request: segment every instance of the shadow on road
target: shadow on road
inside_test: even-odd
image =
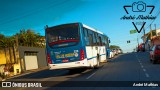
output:
[[[13,80],[20,79],[39,79],[48,78],[55,77],[64,76],[68,76],[76,74],[82,74],[83,73],[84,74],[87,70],[89,72],[93,70],[86,68],[80,68],[82,69],[78,69],[66,70],[44,70],[32,73],[17,77],[11,79],[7,79],[10,80],[15,79]],[[95,70],[97,69],[92,69]]]
[[[14,79],[12,80],[21,79],[38,79],[49,78],[63,76],[68,76],[77,74],[81,74],[85,75],[85,73],[89,73],[94,71],[98,69],[81,68],[79,69],[78,67],[77,69],[65,70],[44,70],[36,72],[35,72],[21,76],[12,78],[13,79],[7,79],[10,80]],[[100,68],[104,66],[102,65],[106,64],[105,63],[101,64]]]

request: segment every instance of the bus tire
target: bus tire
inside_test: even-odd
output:
[[[75,73],[76,70],[74,69],[67,69],[69,70],[69,74],[71,74]]]

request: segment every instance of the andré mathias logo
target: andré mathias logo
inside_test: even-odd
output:
[[[153,16],[152,13],[155,7],[154,5],[148,5],[144,2],[143,1],[139,1],[137,2],[133,2],[132,5],[127,5],[123,6],[124,9],[126,13],[127,14],[120,18],[122,20],[131,20],[135,22],[132,22],[132,23],[139,34],[144,27],[146,23],[145,21],[148,20],[155,20],[156,18],[156,16]],[[138,31],[137,25],[141,25],[141,27]],[[147,13],[148,13],[147,15],[143,15]]]

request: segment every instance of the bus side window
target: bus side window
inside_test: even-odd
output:
[[[88,30],[89,40],[89,45],[92,46],[93,44],[93,34],[91,30]]]
[[[98,45],[98,41],[96,32],[94,32],[95,44],[96,47]]]
[[[96,39],[97,43],[98,47],[100,44],[98,33],[96,33],[96,38],[97,40]]]
[[[109,41],[107,36],[105,42],[106,40],[106,45],[108,49],[109,47]]]
[[[96,46],[97,44],[95,33],[96,32],[92,32],[93,38],[93,45]]]
[[[86,45],[89,45],[89,42],[88,31],[85,27],[83,30],[85,42]]]
[[[83,31],[85,37],[88,37],[88,33],[86,28],[84,28]]]
[[[89,34],[89,38],[90,46],[93,46],[93,35],[91,34]]]
[[[105,47],[106,43],[106,37],[105,36],[101,37],[103,38],[103,44]]]
[[[99,41],[100,41],[99,45],[102,46],[102,38],[103,37],[99,36]]]

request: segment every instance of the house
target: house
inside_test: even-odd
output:
[[[146,50],[150,50],[154,45],[160,44],[160,29],[155,29],[157,30],[150,30],[150,32],[149,32],[143,36],[142,37],[143,40],[145,44],[145,48]]]
[[[7,49],[6,56],[3,50],[0,50],[0,72],[1,74],[5,71],[3,71],[5,65],[7,65],[7,66],[9,69],[12,65],[14,70],[13,73],[13,75],[15,75],[19,74],[24,71],[29,70],[37,69],[42,68],[47,66],[46,54],[45,53],[45,48],[31,47],[19,46],[17,51],[15,55],[16,55],[16,59],[14,59],[13,54],[12,56],[13,52],[10,57],[9,52]],[[12,58],[12,59],[10,58],[11,56]]]

